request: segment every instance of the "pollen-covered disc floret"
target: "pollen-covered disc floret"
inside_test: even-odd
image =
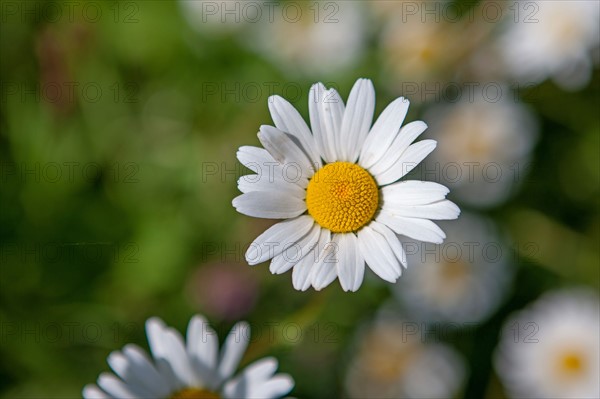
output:
[[[308,185],[306,199],[308,212],[319,225],[335,233],[346,233],[356,231],[372,220],[379,203],[379,196],[377,184],[371,175],[363,168],[355,164],[347,162],[336,162],[326,165],[313,176]]]

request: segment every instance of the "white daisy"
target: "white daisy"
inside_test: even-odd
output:
[[[442,86],[448,82],[456,79],[463,59],[486,36],[486,30],[477,24],[469,24],[460,22],[436,21],[432,18],[425,20],[421,13],[408,14],[402,8],[403,3],[397,1],[390,3],[375,1],[369,3],[372,8],[391,7],[389,11],[381,10],[386,13],[383,23],[383,28],[379,40],[382,64],[386,73],[394,83],[394,87],[403,87],[414,93],[413,100],[423,102],[433,99],[435,93],[442,90]]]
[[[349,397],[354,398],[452,398],[461,387],[466,373],[463,359],[456,351],[442,343],[425,343],[420,340],[420,335],[407,333],[414,325],[398,320],[389,320],[381,319],[361,335],[357,348],[348,368],[345,385]]]
[[[273,18],[266,23],[254,24],[254,34],[247,36],[247,45],[252,48],[286,72],[292,71],[309,75],[330,76],[355,66],[365,51],[367,24],[361,2],[338,1],[322,2],[294,2],[290,7],[283,3],[273,3]],[[265,16],[270,11],[264,9]]]
[[[438,174],[443,182],[453,189],[453,194],[463,202],[473,206],[486,207],[499,204],[507,200],[527,177],[530,166],[531,153],[537,141],[538,129],[535,117],[525,105],[514,101],[514,94],[505,86],[482,86],[475,87],[472,91],[462,93],[459,101],[452,104],[435,105],[427,111],[426,115],[430,122],[430,136],[438,141],[438,151],[428,160],[424,169]]]
[[[282,97],[274,96],[269,99],[269,107],[276,127],[262,125],[258,137],[265,148],[241,147],[237,154],[240,162],[259,174],[244,176],[238,181],[238,188],[244,193],[233,200],[233,205],[240,213],[259,218],[288,219],[269,228],[252,243],[246,253],[247,262],[252,265],[272,259],[270,269],[276,275],[293,268],[292,278],[295,289],[306,290],[312,285],[318,291],[338,277],[344,291],[357,291],[363,280],[365,263],[385,281],[394,282],[401,276],[401,265],[406,266],[406,255],[396,234],[433,243],[442,243],[446,235],[431,219],[454,219],[461,213],[455,204],[445,199],[448,189],[438,183],[415,181],[397,182],[424,159],[437,145],[432,139],[411,144],[426,128],[425,122],[417,121],[401,126],[408,109],[408,101],[401,97],[390,103],[371,128],[375,104],[375,93],[371,80],[359,79],[351,90],[346,107],[335,89],[327,89],[320,83],[313,85],[309,95],[309,109],[312,132],[296,109]]]
[[[510,254],[507,248],[499,238],[491,221],[474,215],[463,213],[458,221],[444,226],[447,234],[446,242],[434,251],[426,245],[418,246],[408,255],[408,259],[420,264],[406,272],[405,277],[393,286],[394,292],[401,300],[413,318],[430,322],[478,322],[488,317],[500,304],[505,295],[512,277],[512,269],[509,263]]]
[[[126,345],[122,351],[115,351],[109,355],[108,362],[114,373],[102,373],[97,380],[97,385],[87,385],[83,390],[84,399],[131,398],[149,399],[154,398],[177,399],[252,398],[275,398],[287,394],[293,387],[294,383],[290,376],[283,374],[275,374],[278,362],[272,358],[265,358],[253,363],[235,377],[233,376],[249,341],[249,327],[247,323],[237,323],[227,337],[219,355],[217,335],[202,316],[196,315],[191,320],[188,326],[186,343],[176,330],[165,325],[163,321],[157,318],[151,318],[146,323],[146,331],[153,359],[149,358],[143,349],[133,344]]]
[[[591,291],[571,289],[548,293],[524,310],[519,312],[506,322],[500,343],[495,355],[495,366],[510,396],[516,398],[600,398],[600,302],[598,296]]]
[[[497,43],[507,69],[514,78],[527,83],[538,82],[547,78],[552,78],[565,89],[577,89],[587,84],[590,80],[594,62],[593,52],[598,50],[600,44],[599,1],[563,1],[533,1],[516,4],[511,9],[513,13],[520,12],[511,18],[505,18],[506,29]]]

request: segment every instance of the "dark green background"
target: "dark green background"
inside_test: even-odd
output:
[[[259,144],[255,135],[260,125],[272,123],[267,109],[267,82],[276,82],[275,94],[284,94],[285,83],[303,90],[292,100],[306,118],[307,89],[318,79],[335,83],[345,99],[356,77],[372,77],[377,91],[377,113],[399,93],[389,89],[376,52],[375,32],[368,40],[372,45],[357,66],[338,76],[290,76],[238,43],[233,35],[205,36],[192,31],[185,23],[175,1],[136,2],[134,23],[125,23],[123,13],[114,18],[115,3],[99,2],[105,15],[95,24],[80,18],[51,23],[45,18],[3,16],[0,36],[2,93],[0,116],[0,158],[2,165],[0,200],[1,279],[0,292],[0,391],[3,397],[75,397],[107,367],[105,359],[110,352],[132,341],[147,349],[143,326],[145,319],[156,314],[183,332],[192,313],[208,311],[191,300],[192,277],[198,268],[224,260],[217,249],[247,246],[269,223],[237,214],[230,203],[237,194],[236,178],[244,172],[234,157],[238,146]],[[508,202],[485,212],[518,242],[538,242],[540,251],[516,258],[518,273],[511,297],[491,319],[474,330],[445,338],[467,358],[471,370],[462,395],[472,398],[504,396],[489,363],[504,318],[551,288],[583,284],[598,288],[599,196],[598,72],[591,84],[580,92],[565,92],[549,81],[520,94],[540,118],[541,133],[530,175],[518,194]],[[379,306],[391,296],[387,285],[370,278],[356,294],[343,293],[336,281],[322,293],[293,291],[290,275],[272,276],[264,264],[250,270],[258,285],[258,301],[246,319],[263,335],[251,345],[244,364],[266,354],[279,357],[280,369],[295,376],[295,397],[331,398],[342,395],[343,378],[357,328],[372,319]],[[291,323],[302,326],[305,338],[296,342],[285,338],[280,328],[274,328],[274,339],[268,339],[269,323]],[[222,87],[242,89],[256,85],[265,89],[256,101],[243,95],[220,98]],[[208,313],[222,338],[233,323]],[[224,261],[241,269],[246,267],[241,249]],[[427,106],[414,101],[407,120],[419,118]],[[64,90],[55,101],[45,98],[54,81]],[[78,83],[74,98],[68,97],[68,82]],[[94,91],[98,86],[102,91],[96,102]]]

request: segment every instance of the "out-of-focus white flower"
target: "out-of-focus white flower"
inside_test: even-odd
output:
[[[421,103],[426,100],[425,94],[418,96],[422,92],[439,92],[445,83],[455,78],[459,69],[459,62],[482,38],[487,31],[480,29],[478,25],[452,22],[442,19],[438,21],[425,19],[421,14],[407,15],[398,10],[391,9],[389,17],[385,21],[380,40],[380,47],[384,70],[394,83],[394,87],[413,88]]]
[[[594,63],[591,52],[597,50],[600,43],[600,3],[596,1],[571,1],[542,1],[515,3],[519,13],[512,9],[512,17],[505,18],[506,30],[499,38],[498,45],[506,67],[512,76],[522,82],[539,82],[550,77],[563,88],[570,89],[580,88],[589,82]]]
[[[227,337],[223,347],[219,352],[217,335],[202,316],[196,315],[189,322],[186,343],[178,331],[166,326],[160,318],[151,318],[146,323],[146,330],[152,353],[152,360],[148,357],[144,350],[135,345],[130,344],[125,346],[122,351],[114,351],[108,358],[108,363],[116,375],[109,373],[103,373],[98,377],[97,385],[87,385],[83,390],[83,398],[88,399],[191,399],[204,398],[208,399],[231,398],[276,398],[286,394],[293,388],[294,383],[290,376],[283,374],[276,374],[277,362],[274,358],[265,358],[250,365],[236,377],[233,376],[249,342],[249,327],[247,323],[237,323]]]
[[[505,294],[512,276],[512,270],[508,262],[510,254],[499,238],[491,221],[465,212],[454,224],[441,224],[448,235],[445,243],[434,250],[429,246],[419,245],[417,250],[408,255],[415,266],[407,270],[403,279],[394,285],[394,293],[399,297],[413,318],[429,322],[447,321],[452,322],[478,322],[486,318],[497,308]]]
[[[563,290],[546,294],[523,311],[519,312],[506,323],[500,344],[495,355],[495,365],[507,391],[513,398],[600,398],[600,302],[596,293],[584,290]]]
[[[452,348],[440,343],[421,343],[418,334],[407,333],[408,329],[404,321],[380,319],[376,324],[361,334],[357,350],[348,368],[345,385],[350,398],[451,398],[461,387],[465,373],[465,367],[462,359]]]
[[[463,202],[475,206],[485,207],[503,203],[514,191],[514,187],[523,181],[530,166],[530,154],[537,140],[537,121],[525,105],[519,103],[508,88],[495,84],[478,86],[472,90],[466,90],[457,102],[450,104],[442,104],[434,106],[427,111],[425,118],[430,126],[430,136],[438,141],[438,149],[424,165],[426,173],[434,173],[440,176],[440,180],[454,189],[453,194]]]
[[[346,1],[329,1],[327,2],[293,2],[294,7],[285,8],[285,3],[276,3],[273,14],[273,20],[255,25],[256,34],[249,37],[248,45],[284,70],[314,76],[330,76],[356,65],[365,49],[366,25],[362,2]]]

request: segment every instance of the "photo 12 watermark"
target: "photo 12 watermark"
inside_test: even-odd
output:
[[[539,253],[541,248],[540,244],[534,241],[504,243],[503,241],[488,240],[476,241],[454,240],[446,240],[441,244],[416,241],[403,236],[401,242],[405,255],[417,257],[420,262],[447,263],[475,263],[481,261],[492,264],[506,261],[517,262],[522,258],[535,258]],[[244,263],[248,262],[252,264],[263,259],[270,259],[276,256],[281,256],[287,263],[296,263],[307,256],[311,256],[314,263],[338,264],[339,245],[335,242],[318,243],[302,246],[297,241],[284,241],[248,242],[204,241],[200,247],[200,261],[205,262],[212,261]]]
[[[9,81],[4,80],[0,82],[0,91],[2,95],[0,103],[4,104],[14,102],[22,104],[29,103],[39,104],[43,103],[52,104],[66,104],[89,103],[94,104],[104,100],[116,103],[139,103],[140,85],[136,82],[108,82],[86,81],[61,81],[40,83],[40,82]]]
[[[49,321],[45,322],[33,320],[25,321],[0,321],[0,344],[21,343],[61,345],[116,344],[123,344],[135,337],[143,335],[145,328],[144,323],[129,322],[125,323],[118,322],[78,321]],[[333,322],[316,322],[308,324],[302,324],[294,322],[265,322],[251,324],[249,329],[233,328],[230,333],[231,338],[236,342],[264,342],[271,344],[295,345],[304,342],[310,342],[318,344],[334,344],[340,342],[339,325]],[[219,338],[215,331],[223,330],[225,326],[202,324],[202,329],[199,335],[200,340],[205,343]]]
[[[110,21],[114,23],[133,24],[140,22],[140,6],[141,2],[133,1],[103,2],[99,1],[4,1],[0,3],[1,11],[1,23],[6,24],[43,23],[76,23],[82,21],[86,23],[95,24],[105,21]]]
[[[138,163],[134,162],[115,162],[111,164],[103,165],[96,162],[79,162],[75,161],[57,162],[18,162],[2,161],[0,164],[0,181],[4,183],[11,181],[16,181],[22,183],[47,183],[51,184],[64,183],[88,183],[103,179],[110,182],[128,184],[139,183],[139,175],[140,167]]]

